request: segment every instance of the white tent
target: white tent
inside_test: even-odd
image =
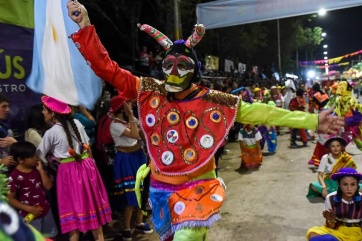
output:
[[[328,11],[333,10],[358,6],[362,5],[362,0],[219,0],[206,3],[198,4],[196,10],[197,18],[197,22],[205,25],[207,29],[219,28],[224,27],[237,25],[283,18],[307,14],[316,13],[321,9],[324,9]]]

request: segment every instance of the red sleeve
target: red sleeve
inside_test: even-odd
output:
[[[111,60],[107,51],[102,44],[99,39],[96,33],[94,26],[91,25],[86,27],[71,35],[70,37],[73,41],[78,49],[97,76],[101,78],[116,88],[126,97],[132,99],[136,99],[137,95],[140,79],[127,70],[120,68],[116,62]]]
[[[298,109],[298,103],[295,97],[293,98],[292,98],[289,104],[289,108],[292,112],[293,111]]]

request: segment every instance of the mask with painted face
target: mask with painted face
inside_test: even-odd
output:
[[[165,89],[169,92],[180,92],[190,88],[191,84],[197,81],[197,74],[200,68],[200,65],[193,47],[201,40],[205,32],[205,26],[200,24],[195,25],[194,33],[185,41],[183,40],[178,40],[172,43],[172,41],[159,31],[151,26],[144,24],[145,25],[138,24],[139,28],[147,33],[158,41],[161,46],[166,50],[166,54],[162,64],[162,68],[165,79]]]
[[[175,42],[175,43],[168,52],[167,52],[162,64],[162,68],[166,83],[166,90],[170,92],[178,92],[189,88],[192,82],[196,82],[195,81],[197,77],[198,67],[198,61],[195,53],[193,49],[189,48],[185,45],[183,40],[180,40]]]

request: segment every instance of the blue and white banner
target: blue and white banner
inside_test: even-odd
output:
[[[314,13],[317,13],[320,9],[324,9],[328,11],[333,10],[358,6],[362,5],[362,0],[219,0],[206,3],[198,4],[196,10],[197,18],[197,22],[205,25],[206,29],[218,28],[243,24],[270,20]]]
[[[77,31],[80,28],[69,18],[66,5],[67,0],[38,0],[34,2],[34,18],[35,24],[34,43],[32,69],[29,77],[26,82],[29,88],[36,92],[44,94],[63,101],[72,105],[82,105],[92,110],[95,103],[100,96],[102,87],[100,79],[93,72],[68,36]]]

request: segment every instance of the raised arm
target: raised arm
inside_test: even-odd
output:
[[[287,110],[270,106],[265,104],[259,103],[248,104],[244,102],[240,102],[239,109],[236,117],[236,121],[241,123],[248,124],[263,124],[270,125],[291,127],[296,128],[303,128],[307,129],[316,130],[320,133],[332,134],[336,134],[344,124],[344,118],[331,115],[333,109],[321,112],[317,115],[318,114],[310,114],[305,112],[297,111],[292,112]]]
[[[107,51],[100,41],[96,33],[94,26],[91,23],[87,11],[83,5],[76,1],[69,0],[67,3],[69,17],[79,25],[80,30],[70,36],[78,49],[92,69],[95,73],[95,74],[115,87],[127,97],[134,100],[137,96],[137,92],[139,88],[140,79],[128,71],[119,67],[115,61],[111,60]],[[77,15],[73,14],[78,11]]]

